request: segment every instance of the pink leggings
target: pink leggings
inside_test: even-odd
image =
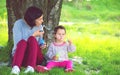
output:
[[[23,40],[19,41],[17,45],[16,51],[13,57],[12,66],[16,65],[20,67],[23,66],[25,67],[29,65],[30,66],[34,67],[38,64],[41,64],[44,58],[41,50],[36,39],[34,38],[36,37],[30,36],[27,41]]]
[[[51,61],[49,62],[48,63],[46,66],[49,70],[53,68],[54,67],[62,67],[66,69],[72,69],[72,61],[68,60],[60,62]]]

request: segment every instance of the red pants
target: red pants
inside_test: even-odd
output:
[[[17,46],[16,51],[13,57],[12,66],[16,65],[20,67],[23,66],[25,67],[29,65],[30,66],[34,67],[39,64],[41,64],[44,59],[42,52],[40,48],[36,39],[34,38],[36,37],[30,36],[27,41],[23,40],[22,40],[19,42],[18,42]]]

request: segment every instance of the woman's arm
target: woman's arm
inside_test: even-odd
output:
[[[18,45],[17,44],[22,38],[22,33],[20,25],[21,24],[17,22],[19,21],[16,21],[13,28],[13,37],[14,45]]]

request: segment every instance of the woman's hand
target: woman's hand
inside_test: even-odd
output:
[[[40,46],[41,49],[45,49],[47,47],[46,43]]]
[[[44,32],[40,32],[40,30],[38,30],[34,32],[32,36],[39,37],[37,36],[41,36],[45,33]]]

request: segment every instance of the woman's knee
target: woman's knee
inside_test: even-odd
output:
[[[21,46],[22,45],[26,46],[27,44],[27,42],[23,39],[19,41],[17,45],[17,46],[20,45]]]
[[[27,39],[30,40],[35,39],[35,37],[33,36],[31,36]]]
[[[34,36],[30,36],[28,39],[28,42],[37,42],[36,38]]]

